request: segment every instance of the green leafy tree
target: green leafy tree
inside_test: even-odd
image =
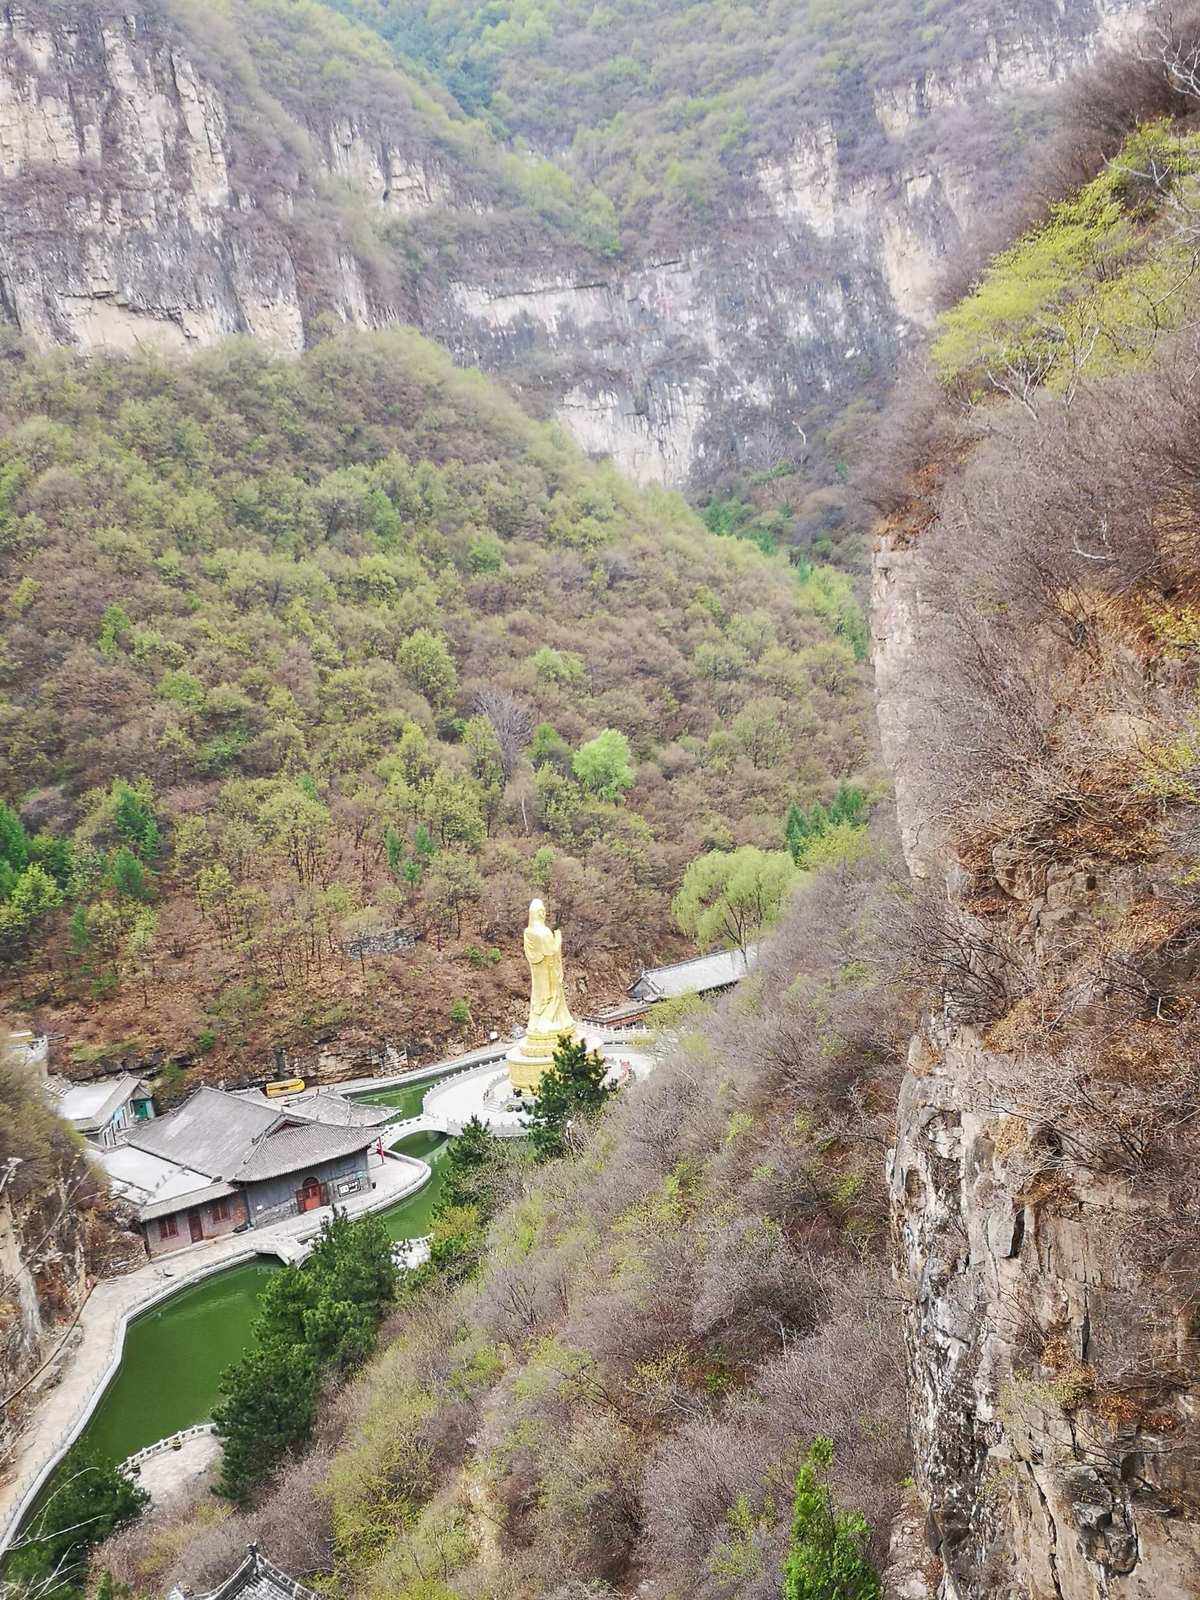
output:
[[[530,660],[536,674],[541,681],[563,685],[581,684],[586,675],[583,659],[576,652],[558,650],[548,646],[543,646],[533,653]]]
[[[470,907],[478,903],[483,893],[483,877],[472,859],[462,851],[443,851],[437,856],[424,878],[424,895],[431,909],[442,924],[452,926],[455,936],[461,937],[464,917]]]
[[[608,728],[580,747],[573,757],[572,769],[576,778],[592,793],[610,802],[616,802],[635,782],[629,742],[626,736],[618,730]]]
[[[28,863],[30,856],[30,842],[25,829],[15,811],[6,804],[0,802],[0,862],[6,863],[12,870],[13,880]]]
[[[510,1176],[518,1158],[509,1142],[496,1138],[477,1118],[472,1118],[448,1147],[440,1167],[441,1191],[430,1222],[430,1258],[413,1276],[414,1288],[434,1279],[457,1283],[468,1277],[485,1258],[487,1224],[507,1195]]]
[[[859,1514],[838,1512],[826,1482],[833,1455],[831,1440],[820,1435],[815,1439],[797,1474],[791,1535],[784,1567],[783,1600],[878,1600],[882,1593],[880,1580],[867,1555],[870,1527]]]
[[[767,852],[748,845],[735,850],[709,852],[690,863],[679,891],[672,902],[672,910],[680,929],[704,948],[719,944],[739,947],[742,951],[777,920],[799,873],[788,851]]]
[[[225,1448],[218,1492],[240,1504],[247,1504],[256,1488],[273,1472],[285,1455],[310,1436],[322,1374],[329,1371],[349,1372],[361,1364],[372,1351],[382,1313],[395,1297],[397,1278],[390,1239],[381,1220],[370,1216],[354,1220],[340,1214],[325,1222],[311,1254],[301,1267],[285,1269],[271,1280],[262,1296],[251,1350],[222,1376],[220,1403],[213,1416]]]
[[[23,1593],[69,1597],[85,1593],[89,1552],[112,1534],[136,1519],[149,1504],[150,1496],[110,1460],[82,1449],[71,1452],[54,1477],[52,1490],[7,1559],[5,1577]]]
[[[558,767],[565,772],[570,767],[571,751],[567,742],[549,722],[542,722],[535,728],[530,745],[529,752],[531,764],[535,767],[546,762]]]
[[[429,828],[442,846],[452,843],[462,844],[469,849],[477,849],[482,845],[486,835],[485,819],[480,805],[477,785],[470,778],[455,775],[441,767],[427,787],[424,798],[424,814]]]
[[[45,868],[61,889],[66,890],[70,883],[74,866],[75,853],[70,839],[56,837],[46,832],[40,832],[30,840],[30,859]]]
[[[120,780],[115,780],[110,793],[113,826],[124,843],[136,850],[146,859],[153,859],[159,849],[159,831],[149,787],[144,781],[136,787]]]
[[[615,1091],[615,1086],[602,1083],[609,1068],[600,1052],[590,1051],[582,1040],[564,1038],[555,1050],[552,1065],[541,1078],[530,1117],[530,1145],[539,1160],[551,1159],[563,1154],[570,1148],[580,1125],[594,1118]]]
[[[405,840],[390,826],[385,829],[384,840],[385,848],[389,869],[395,876],[401,876],[406,856]]]
[[[446,706],[455,692],[458,683],[457,672],[447,644],[441,636],[421,627],[402,642],[397,653],[397,663],[405,677],[428,701],[435,709]]]
[[[34,936],[45,918],[62,903],[62,891],[45,869],[36,863],[30,863],[17,877],[5,902],[0,903],[0,944],[21,945]]]
[[[136,913],[125,939],[125,956],[131,973],[138,978],[141,984],[144,1004],[149,1004],[149,984],[154,974],[154,962],[158,925],[158,914],[151,906],[142,906]]]
[[[132,626],[130,618],[122,606],[114,603],[107,606],[102,616],[97,643],[100,652],[108,659],[115,657],[123,640]]]
[[[416,854],[423,862],[428,862],[437,852],[437,847],[426,825],[422,823],[415,829],[413,847]]]

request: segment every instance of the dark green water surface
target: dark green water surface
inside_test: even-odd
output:
[[[410,1083],[357,1093],[349,1097],[359,1103],[396,1107],[398,1118],[413,1117],[419,1115],[423,1108],[424,1095],[433,1087],[452,1074],[444,1073]]]

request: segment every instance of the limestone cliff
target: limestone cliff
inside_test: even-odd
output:
[[[1128,0],[1070,0],[1026,26],[1000,14],[973,58],[876,96],[871,110],[876,137],[868,163],[841,149],[830,123],[798,128],[787,155],[742,174],[739,204],[669,258],[600,264],[549,237],[494,228],[495,187],[381,95],[336,111],[289,103],[286,87],[248,89],[233,71],[217,87],[213,53],[163,0],[120,7],[91,0],[65,12],[51,0],[28,0],[0,12],[0,313],[41,343],[187,350],[239,332],[294,351],[322,313],[367,326],[413,320],[467,361],[508,374],[595,453],[608,453],[635,479],[679,483],[729,467],[769,469],[798,455],[798,431],[836,417],[927,316],[928,291],[941,254],[969,221],[982,158],[961,153],[962,113],[1057,81],[1128,21]],[[427,245],[419,262],[397,245],[396,227],[443,215],[473,218],[477,245],[446,258]]]
[[[946,1600],[1186,1600],[1200,1592],[1200,1509],[1195,1500],[1196,1326],[1189,1288],[1195,1252],[1171,1241],[1187,1213],[1161,1194],[1139,1147],[1136,1161],[1113,1161],[1098,1151],[1139,1119],[1138,1034],[1146,1032],[1155,1062],[1171,1058],[1170,1028],[1151,1011],[1145,1024],[1120,1009],[1120,978],[1088,976],[1079,952],[1134,946],[1144,919],[1170,918],[1162,866],[1124,861],[1121,847],[1034,852],[997,849],[967,864],[929,771],[929,641],[946,594],[920,540],[891,532],[875,552],[874,641],[881,739],[895,780],[902,840],[915,891],[946,911],[943,938],[956,938],[910,1051],[889,1165],[895,1259],[908,1348],[910,1429],[928,1548],[911,1561],[896,1595],[937,1595]],[[1029,1083],[1046,1011],[1055,1007],[1075,1041],[1091,1026],[1104,1041],[1075,1082],[1070,1065],[1059,1068],[1062,1085]],[[1027,997],[991,1026],[978,1014],[976,985],[993,979],[1000,950]],[[1062,660],[1048,654],[1038,664],[1067,701],[1073,696]],[[1106,1047],[1120,1063],[1110,1099],[1102,1063]],[[1073,1093],[1085,1108],[1082,1133],[1067,1111]],[[937,1576],[930,1588],[918,1571],[931,1554]],[[1115,729],[1110,683],[1103,732]],[[1055,998],[1032,1025],[1045,993]]]

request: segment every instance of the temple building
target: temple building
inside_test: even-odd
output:
[[[173,1111],[150,1123],[134,1125],[122,1142],[99,1156],[113,1191],[131,1206],[152,1257],[245,1228],[265,1224],[340,1201],[370,1189],[369,1156],[380,1144],[379,1126],[394,1115],[389,1107],[356,1107],[348,1114],[342,1105],[325,1120],[319,1096],[299,1110],[203,1086]]]
[[[251,1543],[246,1557],[218,1587],[202,1595],[193,1595],[177,1586],[168,1592],[167,1600],[321,1600],[318,1595],[276,1567]]]
[[[109,1149],[126,1137],[135,1124],[152,1120],[155,1113],[150,1087],[145,1081],[127,1073],[90,1083],[74,1084],[61,1077],[51,1075],[46,1078],[46,1091],[52,1107],[59,1116],[90,1142]]]

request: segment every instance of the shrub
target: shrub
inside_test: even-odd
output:
[[[796,1477],[792,1532],[785,1564],[783,1591],[785,1600],[878,1600],[883,1591],[878,1576],[865,1554],[869,1531],[864,1519],[856,1514],[837,1512],[824,1478],[832,1461],[833,1447],[829,1438],[817,1437]]]

